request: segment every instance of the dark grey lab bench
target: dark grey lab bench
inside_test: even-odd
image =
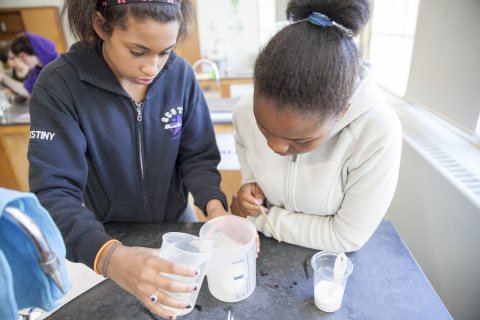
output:
[[[320,319],[358,319],[373,320],[404,319],[439,320],[452,318],[390,221],[383,221],[366,245],[356,252],[347,254],[354,264],[353,274],[349,277],[341,309],[333,313],[327,313],[320,310],[314,305],[313,290],[313,271],[310,264],[311,257],[318,251],[277,241],[260,235],[261,251],[257,260],[256,289],[247,299],[236,303],[227,303],[217,300],[209,293],[207,280],[204,281],[194,310],[190,313],[177,319],[213,319],[226,320],[229,310],[236,320],[259,319],[263,320]],[[52,320],[83,319],[91,320],[98,319],[161,319],[150,312],[140,301],[108,279],[73,300],[47,318]],[[162,234],[170,231],[183,232],[197,235],[203,223],[111,223],[105,225],[107,233],[120,240],[126,245],[160,248]]]

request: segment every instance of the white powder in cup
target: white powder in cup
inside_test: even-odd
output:
[[[332,312],[336,311],[340,308],[343,298],[344,290],[342,286],[338,284],[338,288],[331,290],[333,283],[332,281],[322,280],[316,284],[314,290],[314,300],[317,307],[322,310],[326,312]]]

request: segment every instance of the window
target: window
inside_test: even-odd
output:
[[[368,59],[373,62],[379,84],[394,94],[437,115],[459,129],[470,138],[479,140],[480,126],[480,46],[480,38],[477,33],[480,29],[480,20],[478,16],[480,9],[480,1],[470,0],[407,0],[403,1],[387,0],[373,0],[372,28]]]
[[[404,96],[406,90],[408,79],[414,39],[418,6],[419,0],[406,0],[402,1],[394,0],[378,0],[373,2],[373,10],[371,20],[371,29],[369,54],[368,58],[373,64],[378,82],[386,89],[400,97]]]

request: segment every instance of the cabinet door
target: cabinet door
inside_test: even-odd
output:
[[[13,39],[16,35],[24,30],[24,28],[20,12],[0,12],[0,40],[9,40]]]
[[[28,175],[28,171],[29,165],[27,157],[29,138],[29,125],[7,125],[5,126],[0,126],[0,187],[16,190],[23,192],[29,192]]]
[[[188,32],[188,38],[181,42],[177,44],[174,50],[178,55],[184,58],[192,65],[201,58],[199,41],[198,28],[194,28]],[[191,0],[192,3],[196,11],[197,5],[196,0]],[[198,25],[198,20],[197,23]]]
[[[59,9],[56,7],[38,7],[36,8],[21,8],[21,15],[25,30],[40,35],[49,39],[56,43],[56,49],[60,54],[67,50],[66,42],[63,30],[63,26],[60,19]]]

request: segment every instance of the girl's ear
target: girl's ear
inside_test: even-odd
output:
[[[93,17],[92,22],[94,29],[98,36],[104,41],[107,36],[104,29],[105,27],[106,22],[105,19],[99,11],[95,11],[95,13]]]
[[[336,120],[336,122],[340,120],[345,115],[349,108],[351,104],[350,102],[345,109],[337,115]]]

